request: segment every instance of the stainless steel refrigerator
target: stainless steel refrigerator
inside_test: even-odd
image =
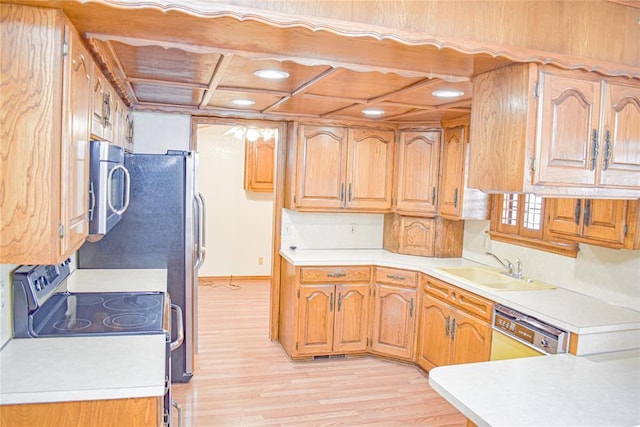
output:
[[[125,154],[125,165],[130,174],[130,204],[121,221],[98,242],[87,242],[78,250],[78,269],[167,269],[167,287],[172,303],[180,306],[182,310],[184,330],[184,344],[171,353],[171,382],[188,382],[193,375],[193,361],[197,343],[197,271],[204,260],[205,247],[204,200],[197,187],[197,152],[169,151],[165,155],[151,154]],[[172,322],[172,339],[178,335],[175,327],[178,322]]]

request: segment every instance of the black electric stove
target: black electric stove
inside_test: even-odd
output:
[[[60,286],[69,275],[69,261],[58,265],[38,266],[21,266],[13,274],[14,308],[14,337],[29,337],[78,336],[105,335],[123,335],[165,333],[168,326],[164,324],[166,309],[164,292],[128,292],[82,293],[58,292]]]

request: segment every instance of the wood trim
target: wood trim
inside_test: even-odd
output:
[[[494,231],[488,233],[492,240],[494,240],[516,245],[523,246],[560,255],[576,258],[579,250],[578,244],[573,242],[569,243],[551,242],[528,238],[516,235],[506,234]]]
[[[478,40],[441,35],[436,27],[437,22],[427,16],[429,9],[414,11],[405,6],[399,9],[395,3],[384,6],[384,2],[377,2],[378,13],[370,14],[371,5],[349,10],[328,4],[323,8],[315,3],[294,5],[292,1],[270,2],[266,3],[258,0],[246,3],[254,7],[234,6],[201,0],[191,0],[178,3],[167,0],[148,1],[144,6],[161,10],[165,13],[178,12],[205,18],[219,18],[226,17],[262,23],[278,28],[302,27],[314,31],[324,31],[346,37],[370,37],[382,41],[390,40],[411,46],[426,45],[444,49],[450,49],[469,55],[485,54],[494,57],[500,57],[516,62],[535,62],[541,64],[551,64],[564,69],[581,69],[607,75],[640,78],[640,70],[634,62],[627,64],[615,57],[617,50],[604,45],[591,47],[589,52],[584,52],[583,38],[564,47],[565,54],[551,51],[550,41],[542,37],[535,38],[525,46],[517,46],[518,41],[514,35],[522,39],[522,32],[514,32],[514,22],[496,33],[494,25],[488,25],[485,33],[477,35]],[[101,0],[100,3],[125,10],[140,7],[136,4],[124,5],[118,0]],[[432,26],[421,31],[407,26],[407,22],[417,25],[423,20]],[[602,17],[592,15],[581,17],[580,22],[587,26]],[[566,17],[558,16],[558,22],[575,18],[576,14],[570,14],[571,2],[567,2]],[[610,1],[607,11],[620,17],[626,12],[612,9],[618,5]],[[546,33],[538,28],[531,29],[519,28],[523,31]],[[488,15],[496,20],[508,20],[507,15],[501,17]],[[386,8],[393,8],[397,13],[385,13]],[[476,11],[487,6],[479,5],[471,8]],[[521,13],[528,9],[525,1]],[[517,13],[512,8],[503,12]],[[437,12],[445,12],[435,5]],[[447,8],[443,2],[440,7]],[[476,15],[471,11],[470,16]],[[478,31],[477,25],[473,30]]]
[[[577,353],[579,337],[577,334],[573,333],[570,334],[569,344],[569,348],[568,350],[570,354],[577,355]]]

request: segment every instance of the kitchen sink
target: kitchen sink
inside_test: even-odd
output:
[[[536,290],[555,289],[555,287],[546,283],[531,279],[526,278],[520,279],[514,278],[504,274],[499,270],[488,267],[451,267],[449,268],[437,268],[442,272],[448,275],[494,291],[515,291]]]

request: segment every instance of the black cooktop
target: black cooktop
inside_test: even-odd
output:
[[[112,293],[61,293],[55,294],[33,315],[31,329],[36,336],[77,336],[146,334],[163,332],[164,293],[158,292],[114,292]]]

